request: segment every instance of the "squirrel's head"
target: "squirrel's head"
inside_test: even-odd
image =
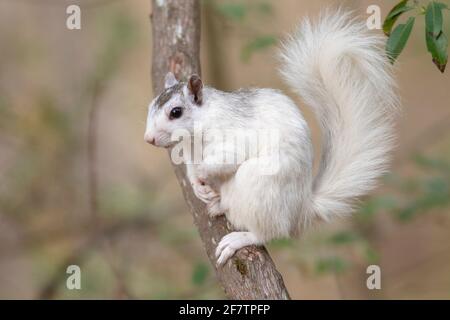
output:
[[[203,103],[203,83],[198,75],[191,75],[187,83],[178,82],[173,74],[170,71],[165,78],[165,90],[154,99],[149,106],[146,129],[144,139],[149,143],[159,147],[169,147],[175,143],[171,139],[172,133],[176,130],[186,130],[191,133],[193,129],[195,115],[201,107]]]

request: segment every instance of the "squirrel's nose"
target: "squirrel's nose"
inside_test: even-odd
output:
[[[154,145],[155,145],[155,138],[151,135],[147,133],[146,133],[144,137],[144,140],[148,143]]]

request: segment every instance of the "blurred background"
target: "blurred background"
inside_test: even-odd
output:
[[[211,299],[225,297],[215,278],[165,152],[145,144],[143,138],[147,106],[153,95],[150,82],[151,36],[149,17],[151,5],[149,0],[0,0],[0,298],[65,298]],[[416,25],[409,43],[397,62],[398,92],[404,106],[398,122],[398,147],[394,155],[392,171],[374,193],[361,201],[360,210],[351,218],[309,231],[301,240],[280,240],[267,246],[294,299],[450,299],[450,73],[441,74],[432,63],[425,45],[422,18]],[[366,9],[371,3],[381,6],[383,19],[397,1],[206,0],[202,2],[202,65],[205,82],[225,91],[252,86],[281,88],[298,101],[312,129],[315,143],[319,148],[320,134],[311,114],[281,81],[276,71],[276,44],[305,15],[315,16],[324,6],[344,3],[367,18]],[[382,290],[368,290],[366,269],[369,264],[379,264],[382,274]],[[67,30],[66,6],[77,3],[81,8],[81,30]],[[66,269],[71,263],[81,267],[82,290],[68,290]],[[445,29],[450,34],[449,15],[447,11]]]

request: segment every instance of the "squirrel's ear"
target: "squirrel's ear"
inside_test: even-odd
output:
[[[188,81],[188,88],[191,95],[192,93],[194,102],[199,105],[202,104],[202,95],[203,85],[202,81],[198,75],[194,74],[195,75],[191,75]]]
[[[165,87],[166,89],[171,87],[179,83],[172,72],[168,72],[165,77]]]

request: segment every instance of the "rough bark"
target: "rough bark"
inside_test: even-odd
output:
[[[242,249],[222,267],[217,268],[214,252],[217,245],[222,237],[230,232],[231,228],[224,217],[210,219],[207,214],[205,205],[194,195],[185,173],[185,165],[173,166],[187,203],[192,214],[209,258],[223,287],[228,298],[233,299],[290,299],[282,278],[266,249],[262,247],[250,246]],[[185,80],[191,74],[196,73],[200,75],[200,5],[198,0],[152,0],[152,12],[151,16],[153,36],[152,70],[153,90],[155,94],[162,91],[165,74],[169,71],[173,72],[179,80]]]

